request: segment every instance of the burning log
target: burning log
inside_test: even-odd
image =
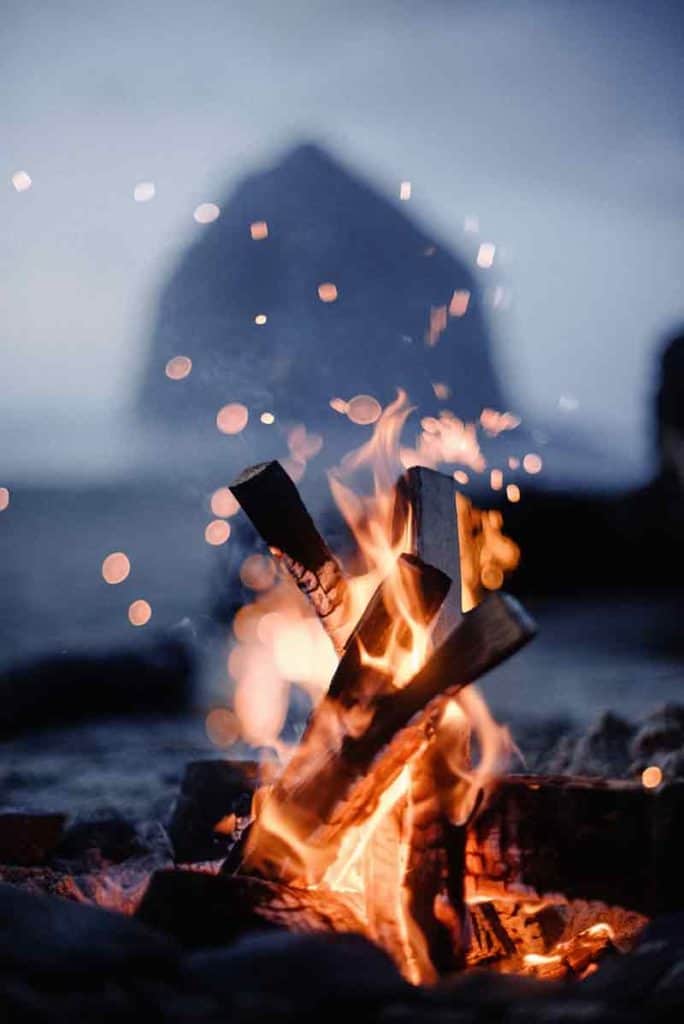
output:
[[[472,897],[497,900],[524,895],[541,897],[562,892],[566,898],[592,899],[647,914],[684,908],[684,884],[680,865],[684,848],[684,785],[665,786],[659,791],[648,791],[639,784],[609,780],[556,777],[511,776],[504,780],[489,804],[470,828],[467,846],[466,889]]]
[[[272,461],[253,466],[245,470],[230,486],[231,491],[263,539],[281,560],[299,588],[309,600],[338,653],[342,653],[353,624],[349,619],[346,581],[341,567],[319,533],[294,484],[278,461]]]
[[[243,872],[263,871],[267,877],[290,881],[299,879],[308,884],[319,882],[337,854],[344,831],[368,819],[409,760],[417,755],[433,731],[442,708],[436,699],[444,693],[454,693],[511,655],[534,635],[534,625],[518,603],[507,595],[493,594],[469,612],[406,687],[377,697],[371,706],[369,720],[361,733],[342,735],[335,746],[328,745],[313,757],[304,753],[294,759],[258,809],[257,820],[249,838]],[[296,855],[305,848],[308,857]],[[339,722],[332,722],[329,733]]]

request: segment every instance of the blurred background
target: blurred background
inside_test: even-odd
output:
[[[418,408],[415,422],[446,409],[477,424],[487,451],[487,470],[460,467],[476,503],[503,509],[505,529],[523,549],[520,571],[506,584],[529,604],[542,625],[540,640],[486,682],[487,695],[499,714],[585,719],[603,706],[636,715],[658,700],[678,698],[682,680],[682,430],[684,209],[681,63],[684,13],[677,0],[526,0],[329,2],[322,0],[89,4],[5,1],[0,79],[2,101],[0,467],[0,723],[10,737],[28,725],[100,712],[195,708],[193,744],[222,743],[204,732],[205,710],[231,692],[225,657],[232,614],[250,594],[237,573],[255,543],[221,489],[244,466],[263,458],[294,458],[310,508],[326,517],[326,468],[369,436],[372,426],[345,403],[367,394],[384,406],[403,385]],[[493,438],[480,421],[483,408],[508,413],[521,424]]]

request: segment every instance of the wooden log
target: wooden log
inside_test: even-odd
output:
[[[684,854],[684,784],[665,786],[659,791],[646,790],[641,784],[623,781],[563,777],[511,776],[502,783],[489,804],[470,827],[467,844],[466,891],[470,897],[497,899],[517,894],[542,897],[560,893],[566,898],[597,900],[645,914],[684,909],[684,888],[681,865]]]
[[[451,585],[433,626],[432,638],[435,645],[439,645],[460,620],[462,613],[460,552],[456,508],[456,488],[452,478],[426,467],[412,467],[398,480],[393,528],[396,536],[402,536],[408,526],[406,549],[424,561],[442,570],[451,579]]]
[[[316,884],[335,857],[342,834],[348,828],[368,819],[405,765],[420,752],[431,735],[442,708],[435,699],[447,692],[454,693],[516,651],[534,635],[535,626],[516,600],[500,593],[491,595],[463,617],[462,621],[405,688],[377,697],[370,709],[370,721],[359,735],[346,734],[335,742],[334,729],[340,718],[332,719],[328,741],[310,755],[302,754],[294,767],[283,775],[260,807],[258,819],[248,841],[243,871],[259,871],[272,878]]]
[[[338,653],[342,652],[354,623],[349,621],[346,581],[341,566],[321,536],[305,506],[294,483],[277,460],[250,467],[228,486],[261,536],[274,553],[281,560],[299,588],[309,600]]]
[[[230,825],[232,820],[235,830],[249,818],[253,793],[260,783],[260,766],[254,761],[203,760],[191,762],[186,765],[180,791],[169,826],[169,836],[172,842],[176,862],[187,863],[217,859],[226,855],[233,844]]]
[[[301,933],[351,932],[365,934],[365,928],[352,906],[342,895],[322,890],[299,889],[256,878],[238,876],[212,875],[200,872],[163,870],[154,874],[135,916],[150,927],[172,936],[186,948],[201,948],[226,945],[251,932],[280,929]]]

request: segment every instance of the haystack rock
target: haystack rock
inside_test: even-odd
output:
[[[445,382],[452,392],[447,406],[466,419],[476,417],[484,406],[507,408],[493,365],[477,284],[468,265],[438,244],[405,214],[404,204],[387,199],[315,145],[299,145],[273,167],[245,179],[221,205],[220,218],[197,229],[197,239],[183,255],[162,293],[143,385],[140,408],[145,417],[186,427],[214,427],[216,411],[228,402],[242,402],[251,412],[244,439],[260,430],[259,412],[272,410],[280,423],[299,422],[327,431],[349,423],[329,406],[330,399],[370,393],[384,406],[401,386],[424,413],[437,411],[440,404],[432,385]],[[448,306],[455,290],[471,293],[466,315],[448,317],[435,345],[426,342],[431,309]],[[192,358],[193,372],[181,383],[168,380],[163,371],[168,360],[179,353]],[[320,284],[335,285],[335,301],[321,301]],[[265,222],[268,236],[253,239],[250,225]],[[268,317],[264,324],[254,322],[260,314]]]

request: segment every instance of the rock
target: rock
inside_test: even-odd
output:
[[[647,717],[637,730],[630,747],[631,756],[636,759],[652,759],[658,755],[680,750],[684,745],[684,706],[675,704],[666,704]]]
[[[321,1011],[338,1019],[354,1020],[355,1009],[370,1014],[392,1000],[404,1000],[414,1005],[421,1000],[419,992],[404,981],[388,955],[362,936],[350,934],[306,935],[276,933],[245,937],[229,949],[199,952],[186,959],[184,972],[192,986],[215,997],[228,1016],[246,1008],[262,1008],[264,1021],[271,1009],[290,1010],[297,1020],[299,1015]]]
[[[635,732],[634,726],[616,714],[609,712],[604,712],[590,725],[586,733],[578,740],[568,766],[568,774],[619,778],[627,776],[631,759],[630,744]]]
[[[77,822],[69,827],[54,850],[52,860],[53,864],[68,866],[69,870],[84,869],[92,869],[112,864],[119,864],[128,859],[142,856],[148,852],[148,847],[143,844],[135,827],[123,818],[113,817]]]
[[[192,762],[187,765],[169,829],[176,861],[189,863],[224,858],[233,844],[239,827],[245,825],[250,814],[252,796],[259,783],[259,764],[255,761],[232,761],[208,760]]]
[[[67,815],[56,813],[40,813],[9,810],[0,812],[0,864],[32,866],[45,864],[60,838]]]
[[[33,895],[0,882],[0,960],[3,972],[31,979],[37,978],[51,979],[63,986],[69,978],[78,979],[87,989],[96,977],[113,979],[134,973],[164,976],[175,972],[178,963],[177,948],[169,938],[156,933],[134,919],[54,897]]]

